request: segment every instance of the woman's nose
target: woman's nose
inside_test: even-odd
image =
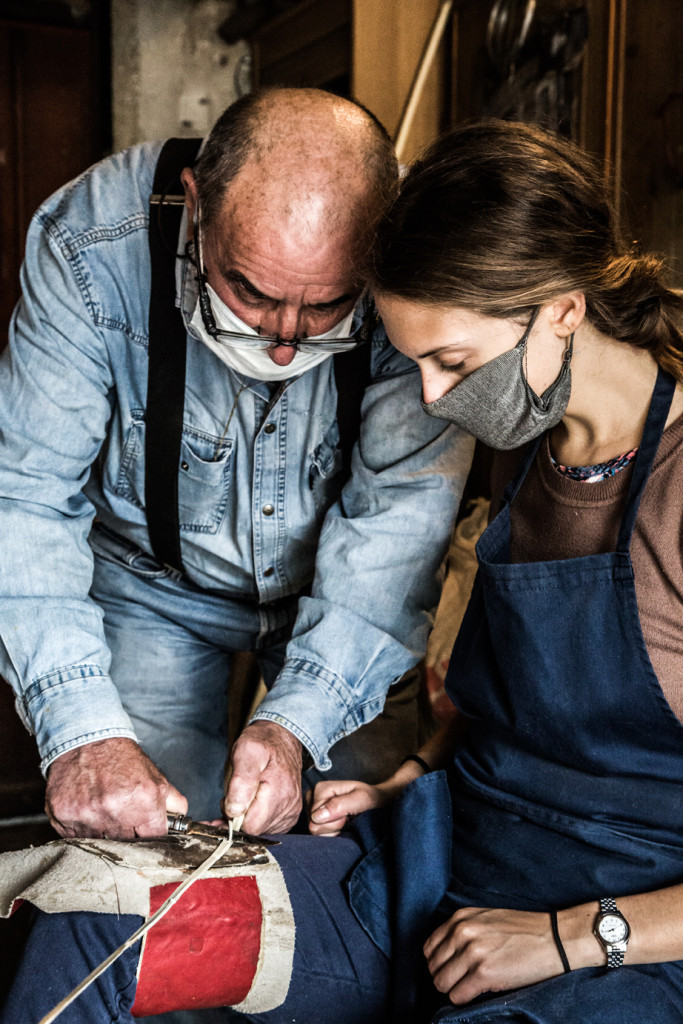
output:
[[[422,387],[423,402],[430,403],[442,397],[454,387],[459,382],[441,374],[437,375],[421,367]]]

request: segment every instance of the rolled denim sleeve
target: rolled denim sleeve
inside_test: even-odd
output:
[[[63,230],[45,211],[35,216],[28,235],[22,278],[23,297],[11,321],[10,344],[0,363],[0,671],[15,689],[18,714],[36,737],[44,770],[58,755],[82,743],[111,736],[135,736],[108,674],[109,654],[104,638],[101,613],[88,596],[92,575],[92,558],[87,538],[95,510],[82,491],[104,439],[110,412],[111,371],[102,335],[96,324],[96,306],[88,282]]]
[[[302,598],[286,661],[272,691],[263,700],[254,717],[282,724],[300,739],[322,771],[332,766],[326,752],[335,742],[381,713],[388,688],[423,656],[441,589],[443,564],[474,450],[474,439],[453,426],[425,415],[420,405],[421,385],[417,368],[391,349],[379,375],[367,389],[363,400],[361,433],[352,458],[352,474],[338,502],[327,512],[321,535],[311,596]]]

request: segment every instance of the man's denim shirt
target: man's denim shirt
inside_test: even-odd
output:
[[[381,712],[386,690],[423,655],[440,586],[440,572],[472,453],[473,439],[422,412],[417,368],[392,348],[379,328],[372,343],[371,382],[364,396],[360,437],[353,454],[351,477],[339,495],[337,401],[332,359],[287,382],[273,399],[267,386],[231,371],[198,338],[188,335],[187,376],[179,491],[182,555],[187,575],[194,584],[254,602],[270,603],[310,586],[310,595],[302,598],[284,669],[255,716],[285,725],[301,739],[321,769],[329,768],[328,747]],[[137,146],[103,161],[49,198],[32,219],[22,274],[23,297],[13,317],[9,346],[0,363],[0,670],[16,691],[19,714],[37,738],[44,771],[59,754],[87,742],[114,736],[135,737],[108,673],[110,657],[103,635],[101,610],[89,599],[93,558],[88,538],[94,517],[141,549],[150,552],[144,505],[144,451],[149,295],[148,203],[160,142]],[[186,321],[195,301],[192,266],[187,265],[182,292]]]

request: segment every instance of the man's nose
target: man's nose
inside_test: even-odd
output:
[[[296,306],[279,308],[266,319],[262,320],[261,325],[262,332],[289,341],[299,338],[306,334],[304,318],[301,311]]]
[[[275,343],[268,347],[267,352],[271,360],[277,365],[282,366],[286,366],[293,360],[297,350],[294,346],[279,345]]]
[[[295,307],[278,309],[266,326],[263,322],[262,327],[263,331],[285,341],[291,341],[304,335],[302,319],[299,309]],[[286,366],[293,360],[296,353],[296,348],[285,345],[274,344],[268,348],[268,355],[275,364],[281,366]]]

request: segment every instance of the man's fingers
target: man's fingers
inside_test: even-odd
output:
[[[234,818],[246,814],[256,799],[259,788],[259,779],[233,773],[228,790],[223,802],[223,810],[226,818]]]
[[[55,760],[49,769],[46,793],[46,810],[58,834],[70,837],[109,837],[119,839],[132,839],[137,835],[146,837],[166,834],[166,801],[169,796],[183,813],[187,806],[184,797],[172,787],[135,742],[124,738],[112,738],[85,745],[67,752]]]
[[[281,784],[272,785],[266,780],[259,787],[256,797],[250,806],[244,819],[244,830],[254,834],[286,832],[295,825],[299,817],[301,806],[300,791],[294,786],[289,784],[291,780],[284,775],[280,775]]]
[[[264,787],[259,786],[253,800],[241,814],[243,818],[243,829],[247,832],[257,835],[262,833],[267,827],[269,831],[276,831],[277,821],[273,817]]]
[[[169,784],[165,803],[166,811],[170,813],[186,815],[188,812],[188,801],[175,787]]]
[[[225,816],[234,818],[245,814],[244,830],[258,834],[264,832],[285,832],[297,822],[301,808],[301,743],[292,733],[275,723],[256,721],[247,726],[234,745],[231,756],[233,772],[223,804]]]
[[[230,757],[231,771],[226,774],[227,790],[223,803],[224,815],[229,818],[245,815],[256,799],[262,775],[270,760],[270,751],[258,738],[254,739],[245,729],[234,745]]]

